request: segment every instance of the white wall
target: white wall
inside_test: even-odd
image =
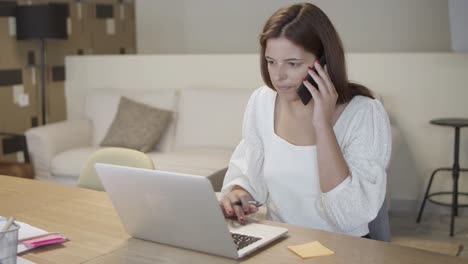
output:
[[[169,1],[161,0],[136,0],[137,49],[139,54],[167,53],[254,53],[258,50],[258,36],[265,22],[270,15],[279,8],[299,1],[287,0],[237,0],[233,1],[223,0],[173,0]],[[323,9],[335,25],[343,40],[347,52],[438,52],[451,50],[448,4],[447,0],[316,0],[311,2]]]
[[[459,52],[468,52],[468,0],[449,0],[449,12],[450,16],[451,36],[452,50]]]

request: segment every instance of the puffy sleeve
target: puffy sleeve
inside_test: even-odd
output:
[[[244,115],[242,130],[242,138],[231,157],[227,171],[224,179],[223,186],[221,191],[223,196],[229,192],[235,186],[237,185],[247,190],[258,202],[265,203],[267,198],[267,191],[263,175],[263,163],[264,157],[263,144],[260,135],[259,124],[257,116],[259,112],[255,110],[259,107],[261,88],[253,93],[248,102]]]
[[[386,170],[391,154],[391,129],[387,113],[380,102],[376,100],[369,100],[369,103],[357,111],[350,121],[346,134],[348,134],[346,142],[341,147],[344,158],[348,166],[350,173],[346,179],[333,189],[326,193],[321,193],[319,199],[317,200],[319,211],[325,218],[339,230],[344,233],[349,233],[363,225],[372,221],[377,215],[379,210],[382,205],[385,198],[386,188]]]

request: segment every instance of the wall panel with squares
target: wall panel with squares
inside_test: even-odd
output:
[[[67,7],[63,10],[68,14],[67,25],[68,38],[64,40],[47,40],[45,49],[46,73],[46,111],[48,118],[47,123],[62,121],[66,118],[66,110],[64,90],[65,74],[65,56],[72,55],[130,54],[136,52],[135,19],[135,0],[0,0],[0,132],[21,133],[30,128],[42,123],[41,117],[40,62],[40,40],[16,40],[16,19],[15,15],[17,6],[26,5],[49,4],[63,4]]]
[[[40,91],[40,72],[39,68],[40,56],[39,40],[17,40],[15,11],[17,6],[21,5],[52,4],[65,4],[68,16],[67,23],[68,38],[64,40],[46,40],[46,79],[47,108],[48,123],[60,121],[66,119],[64,89],[65,73],[65,55],[76,55],[129,54],[136,52],[135,19],[135,0],[0,0],[0,73],[0,132],[22,133],[36,123],[41,124]],[[21,91],[29,100],[26,105],[24,100],[20,102],[14,100]]]

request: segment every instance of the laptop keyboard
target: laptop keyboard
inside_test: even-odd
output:
[[[261,239],[262,238],[251,236],[235,233],[231,233],[233,239],[236,246],[237,250],[239,250]]]

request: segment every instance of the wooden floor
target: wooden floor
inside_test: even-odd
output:
[[[453,237],[449,237],[450,219],[450,214],[446,213],[430,214],[425,213],[420,223],[416,223],[416,213],[412,213],[412,214],[400,212],[396,213],[390,213],[390,219],[391,231],[393,236],[409,236],[417,238],[451,242],[456,241],[462,243],[464,248],[459,256],[468,259],[468,217],[465,211],[463,212],[464,216],[456,217],[455,220],[455,233]]]

